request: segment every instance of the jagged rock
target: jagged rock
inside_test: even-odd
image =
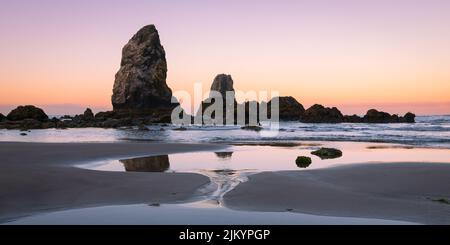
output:
[[[315,155],[319,157],[323,160],[324,159],[332,159],[342,157],[343,154],[341,150],[332,148],[321,148],[321,149],[311,152],[312,155]]]
[[[26,119],[34,119],[42,122],[48,120],[48,117],[43,110],[37,107],[31,105],[27,105],[25,106],[20,106],[10,112],[7,116],[8,120],[14,121],[18,121]]]
[[[215,122],[216,116],[214,111],[211,115],[206,115],[209,107],[215,104],[218,99],[222,100],[223,124],[226,124],[227,109],[230,115],[234,115],[236,119],[238,104],[235,98],[234,89],[234,83],[231,75],[219,74],[214,79],[210,91],[210,95],[208,99],[202,102],[201,107],[197,113],[196,117],[202,117],[202,123],[204,123],[210,119]],[[233,104],[233,106],[227,108],[227,103]],[[216,93],[213,92],[219,92],[221,96],[218,98]],[[227,91],[230,97],[227,100]]]
[[[304,156],[300,156],[298,157],[297,157],[296,161],[296,165],[300,168],[306,168],[310,166],[312,162],[311,158],[309,157]]]
[[[161,44],[158,32],[154,25],[148,25],[139,30],[124,47],[122,52],[121,69],[117,72],[113,89],[112,102],[114,110],[141,111],[150,110],[160,107],[171,107],[172,91],[166,84],[167,66],[164,48]]]
[[[89,108],[87,108],[83,114],[83,118],[86,120],[92,120],[94,119],[94,115],[91,109]]]
[[[279,103],[279,119],[282,121],[296,121],[300,120],[301,116],[304,114],[305,110],[302,104],[301,104],[294,98],[290,96],[288,97],[278,97]],[[268,102],[267,108],[268,110],[268,114],[270,117],[271,113],[272,100]]]
[[[330,108],[317,104],[315,104],[304,112],[300,119],[301,122],[306,123],[342,123],[344,119],[343,115],[342,114],[336,107]]]
[[[4,116],[4,115],[0,113],[0,122],[6,120],[6,116]]]
[[[216,76],[211,86],[211,91],[215,91],[220,93],[225,100],[226,97],[226,93],[229,92],[233,92],[235,91],[232,77],[231,76],[231,75],[224,74],[220,74]],[[210,97],[212,97],[211,94]]]
[[[403,118],[404,120],[404,122],[409,123],[415,123],[415,119],[416,115],[410,112],[409,112],[405,114]]]

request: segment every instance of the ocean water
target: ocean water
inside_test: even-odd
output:
[[[268,125],[263,125],[265,130],[257,132],[243,130],[238,126],[188,126],[186,131],[174,131],[175,126],[159,125],[148,125],[150,131],[140,131],[128,128],[120,129],[100,129],[94,128],[59,130],[55,129],[39,130],[32,130],[25,136],[21,136],[19,130],[0,130],[0,141],[43,142],[110,142],[132,140],[170,142],[223,143],[243,143],[317,141],[342,141],[365,142],[395,143],[416,146],[445,148],[450,149],[450,116],[421,116],[416,118],[417,123],[413,124],[355,124],[351,123],[337,124],[305,124],[297,122],[281,122],[277,131],[271,130]]]

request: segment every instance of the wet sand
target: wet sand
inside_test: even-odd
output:
[[[121,159],[152,155],[157,155],[195,151],[211,151],[227,149],[224,145],[172,144],[141,142],[135,143],[16,143],[0,142],[0,223],[30,215],[61,210],[118,205],[164,203],[175,203],[185,201],[197,195],[200,188],[206,186],[211,182],[207,176],[191,173],[152,173],[95,171],[73,167],[75,165],[92,161]],[[250,180],[225,195],[224,202],[226,207],[238,210],[253,211],[270,211],[293,212],[328,216],[370,218],[405,221],[427,224],[450,224],[450,205],[436,200],[450,200],[450,163],[371,163],[369,164],[355,164],[322,169],[310,169],[299,171],[266,172],[250,176]]]
[[[94,171],[72,167],[74,164],[103,159],[117,159],[138,156],[195,151],[224,149],[225,146],[192,144],[136,143],[18,143],[0,142],[0,223],[16,218],[44,212],[76,208],[101,206],[106,205],[117,205],[160,202],[169,203],[185,200],[193,196],[199,188],[210,183],[208,177],[199,174],[187,173],[129,173]]]
[[[371,163],[369,164],[359,164],[315,170],[268,172],[257,174],[250,177],[249,181],[241,184],[235,189],[225,195],[224,200],[227,207],[238,210],[269,211],[287,211],[319,215],[372,218],[415,222],[423,224],[450,224],[450,205],[439,199],[450,200],[450,164],[430,163]]]

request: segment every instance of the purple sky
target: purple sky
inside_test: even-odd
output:
[[[417,109],[420,114],[450,114],[450,1],[409,1],[403,0],[389,1],[339,0],[327,1],[286,1],[239,0],[216,1],[72,0],[1,0],[0,5],[0,106],[7,109],[8,105],[27,104],[48,105],[49,110],[67,103],[69,112],[78,111],[74,105],[89,106],[101,109],[110,107],[110,96],[115,73],[119,67],[121,48],[140,27],[154,23],[160,32],[161,40],[166,50],[169,68],[168,83],[173,90],[193,90],[193,82],[202,82],[206,90],[216,73],[232,73],[237,88],[243,90],[278,90],[283,95],[292,95],[307,106],[316,103],[340,106],[346,113],[361,113],[371,105],[396,113]]]

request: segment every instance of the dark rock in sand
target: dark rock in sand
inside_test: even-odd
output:
[[[126,171],[135,172],[163,172],[167,171],[170,167],[170,164],[168,155],[163,155],[159,156],[156,156],[123,160],[119,161],[124,164]]]
[[[333,159],[337,158],[342,157],[343,154],[341,150],[332,148],[322,148],[318,150],[310,153],[321,158],[322,159]]]
[[[223,124],[226,124],[227,109],[229,114],[234,116],[236,119],[237,111],[237,107],[243,105],[238,105],[235,96],[234,83],[231,75],[223,74],[218,74],[214,79],[210,89],[210,94],[208,99],[202,102],[201,109],[197,112],[196,117],[202,117],[202,122],[205,123],[207,117],[211,115],[211,121],[216,119],[215,111],[210,115],[204,116],[205,111],[211,106],[215,104],[217,100],[222,100],[222,109],[223,114],[222,116]],[[228,100],[226,96],[228,91],[230,97]],[[227,108],[227,104],[233,105]],[[216,93],[214,92],[219,92],[220,96]]]
[[[263,128],[259,126],[244,126],[240,128],[243,130],[247,130],[259,132],[259,131],[263,130]]]
[[[300,168],[306,168],[310,166],[312,162],[311,158],[309,157],[304,156],[300,156],[298,157],[297,157],[296,161],[296,165]]]
[[[301,116],[304,114],[305,110],[302,104],[301,104],[294,98],[290,96],[288,97],[278,97],[279,101],[279,119],[282,121],[296,121],[300,120]],[[269,117],[271,114],[272,100],[268,102],[267,107]]]
[[[18,121],[26,119],[34,119],[42,122],[48,120],[48,117],[43,110],[34,106],[30,105],[25,105],[27,106],[20,106],[10,112],[7,116],[8,120],[14,121]]]
[[[135,111],[152,109],[160,107],[171,107],[172,92],[166,83],[167,69],[167,65],[164,48],[161,44],[158,32],[154,25],[148,25],[139,30],[124,47],[122,53],[121,69],[117,72],[113,90],[112,101],[114,111],[119,110]]]
[[[21,136],[27,136],[27,133],[20,133]]]
[[[300,121],[304,123],[341,123],[344,121],[344,117],[340,111],[335,107],[331,108],[328,108],[318,104],[316,104],[311,107],[305,111],[301,117]]]

